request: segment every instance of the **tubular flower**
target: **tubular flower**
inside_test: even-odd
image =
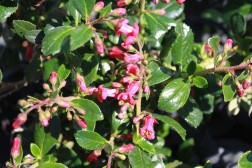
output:
[[[187,0],[176,0],[179,5],[181,5]]]
[[[124,51],[120,50],[118,47],[114,46],[110,49],[112,50],[109,52],[110,57],[115,58],[122,60],[124,57]]]
[[[50,75],[50,80],[49,78],[50,83],[54,86],[57,82],[58,80],[58,76],[56,72],[54,70]]]
[[[15,121],[13,122],[12,127],[15,129],[19,127],[25,123],[27,119],[27,114],[25,113],[20,113],[17,117]]]
[[[153,140],[155,137],[154,124],[157,123],[156,119],[154,117],[148,116],[144,118],[144,126],[140,128],[139,133],[140,131],[141,136],[149,140]]]
[[[129,5],[132,1],[133,0],[120,0],[116,3],[118,4],[116,5],[120,7]]]
[[[244,90],[246,90],[251,84],[252,78],[250,74],[247,78],[245,78],[242,84]]]
[[[213,57],[213,53],[214,54],[210,45],[209,44],[205,44],[205,50],[207,54],[211,57]]]
[[[138,75],[140,71],[139,67],[135,64],[128,64],[126,68],[126,73],[128,74],[132,74],[137,76]]]
[[[78,124],[80,127],[85,129],[86,127],[87,129],[87,125],[84,119],[82,118],[78,118],[80,117],[76,116],[76,119],[75,119]]]
[[[228,51],[228,50],[232,49],[233,40],[232,39],[228,39],[225,43],[224,46],[224,50]]]
[[[21,141],[19,137],[15,137],[13,143],[11,150],[11,155],[14,160],[20,155],[20,141]]]
[[[114,9],[111,13],[112,16],[118,16],[116,17],[121,16],[125,14],[126,14],[126,9],[124,8],[118,8]]]
[[[98,158],[101,154],[101,151],[99,150],[95,150],[90,154],[89,155],[87,158],[87,160],[89,163],[94,162],[97,164],[98,162]]]
[[[126,153],[132,151],[134,149],[134,145],[132,144],[129,144],[122,146],[118,148],[118,152],[121,153]]]
[[[78,73],[76,73],[76,81],[80,88],[82,92],[85,92],[87,88],[86,89],[86,84],[84,80],[84,77],[82,76]]]
[[[99,12],[103,9],[104,5],[104,2],[100,1],[96,3],[93,9],[95,12]]]
[[[116,89],[112,89],[104,88],[103,85],[100,85],[99,87],[94,90],[94,94],[96,94],[99,101],[102,102],[108,97],[116,97],[118,92],[118,90]]]
[[[128,55],[124,57],[124,61],[130,63],[134,63],[139,62],[142,58],[140,54],[134,54],[132,55]]]
[[[104,52],[104,47],[103,43],[101,39],[97,34],[95,37],[95,43],[97,51],[99,54],[103,54]]]

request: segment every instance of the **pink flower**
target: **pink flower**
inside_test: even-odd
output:
[[[164,3],[169,4],[170,2],[170,0],[163,0]]]
[[[134,63],[138,62],[142,59],[140,54],[132,54],[134,55],[129,55],[124,57],[124,61],[130,63]]]
[[[15,121],[13,122],[12,127],[15,129],[19,127],[25,123],[27,119],[27,114],[25,113],[20,113],[17,117]]]
[[[80,73],[76,73],[76,81],[80,88],[82,92],[85,92],[87,88],[86,87],[85,80],[84,82],[84,77],[79,74]]]
[[[121,6],[120,7],[129,5],[132,1],[133,0],[120,0],[117,2],[117,6]]]
[[[89,155],[87,158],[87,160],[89,163],[94,162],[97,164],[98,162],[98,158],[101,154],[101,151],[99,150],[95,150],[90,154]]]
[[[95,38],[95,43],[97,51],[99,54],[103,54],[104,52],[104,46],[102,41],[98,35],[96,35]]]
[[[210,45],[209,44],[205,44],[205,50],[207,54],[211,57],[213,57],[213,53],[214,54]]]
[[[116,17],[121,16],[125,14],[126,14],[126,9],[124,8],[118,8],[114,9],[111,13],[112,16],[118,16]]]
[[[118,47],[114,46],[113,46],[109,54],[112,58],[116,58],[122,60],[124,56],[124,51],[120,50]]]
[[[144,118],[144,126],[140,128],[139,133],[140,131],[141,136],[149,140],[153,140],[155,137],[155,133],[154,128],[153,128],[155,123],[157,123],[156,119],[151,116],[148,116]]]
[[[120,112],[123,113],[127,111],[129,107],[129,104],[127,103],[125,104],[120,108]]]
[[[53,86],[57,83],[58,79],[58,76],[56,72],[54,70],[52,73],[51,71],[49,82],[50,80],[50,82]]]
[[[133,27],[132,27],[127,24],[129,21],[129,20],[124,18],[119,20],[118,20],[116,25],[115,27],[115,31],[117,35],[120,35],[121,33],[127,36],[127,35],[133,31]]]
[[[155,4],[158,4],[159,0],[153,0],[154,5]]]
[[[117,82],[112,82],[112,86],[116,88],[118,88],[122,87],[122,84],[121,84]]]
[[[134,124],[138,123],[141,119],[141,117],[137,116],[138,117],[134,117],[133,122]]]
[[[126,153],[132,151],[134,149],[134,145],[132,144],[129,144],[122,146],[118,148],[118,152],[121,153]]]
[[[117,89],[108,89],[103,87],[103,85],[101,85],[93,91],[95,92],[93,93],[97,94],[97,97],[100,102],[102,102],[108,97],[115,97],[117,95],[118,91]]]
[[[252,78],[250,74],[247,78],[245,78],[242,84],[243,89],[246,90],[251,84],[251,78]]]
[[[128,74],[132,74],[137,76],[139,74],[140,70],[138,66],[139,65],[133,64],[128,64],[126,68],[126,73]]]
[[[84,129],[87,128],[87,125],[84,119],[82,118],[80,118],[76,116],[76,119],[75,119],[79,126]]]
[[[225,43],[224,46],[224,50],[228,51],[228,50],[232,49],[233,40],[232,39],[228,39]]]
[[[181,5],[187,0],[176,0],[179,5]]]
[[[116,116],[120,119],[124,119],[129,117],[128,116],[126,112],[121,112]]]
[[[140,87],[140,86],[139,82],[134,81],[129,84],[126,92],[131,96],[135,95],[138,91]]]
[[[122,101],[127,102],[131,104],[131,105],[135,105],[135,99],[134,101],[133,97],[138,91],[140,87],[140,86],[139,82],[133,81],[128,85],[127,91],[124,93],[120,93],[117,97],[118,100],[124,100]]]
[[[19,137],[15,137],[13,143],[11,150],[11,155],[14,160],[20,155],[20,141],[21,141]]]
[[[145,94],[148,94],[149,92],[149,85],[147,84],[145,85],[144,86],[143,90]]]
[[[39,118],[40,122],[43,127],[47,127],[49,125],[50,115],[48,117],[45,112],[41,110],[38,111],[40,111],[39,114]]]
[[[96,89],[95,87],[89,87],[88,86],[87,91],[89,95],[93,94]]]
[[[96,3],[93,9],[93,11],[98,12],[99,12],[103,9],[104,5],[104,2],[100,1]]]
[[[136,38],[133,36],[129,36],[125,39],[124,46],[127,46],[133,44]]]

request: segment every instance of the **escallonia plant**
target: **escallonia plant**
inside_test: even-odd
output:
[[[224,96],[224,102],[236,100],[238,105],[231,109],[237,113],[241,101],[248,104],[252,101],[251,92],[252,60],[251,45],[244,44],[246,25],[241,31],[232,26],[234,39],[227,39],[224,45],[220,45],[220,38],[216,36],[210,38],[203,44],[195,43],[193,33],[190,27],[183,23],[183,12],[185,0],[166,0],[160,1],[134,0],[102,1],[88,0],[73,0],[53,2],[42,0],[28,5],[20,2],[12,1],[18,7],[0,6],[0,13],[2,17],[2,22],[14,13],[19,14],[26,10],[39,13],[32,18],[13,20],[13,31],[28,41],[25,59],[30,62],[30,66],[38,69],[34,72],[29,72],[39,80],[37,72],[39,68],[44,70],[43,79],[43,95],[20,100],[18,103],[21,111],[12,125],[18,135],[14,137],[10,162],[6,163],[6,167],[37,167],[41,168],[58,167],[80,167],[84,166],[97,167],[131,167],[135,168],[144,167],[165,167],[172,163],[170,156],[170,149],[165,146],[165,139],[170,128],[176,131],[182,139],[186,140],[186,130],[170,115],[176,113],[195,129],[199,126],[203,119],[203,114],[207,115],[213,112],[214,98]],[[240,62],[232,62],[232,57],[243,57]],[[61,18],[51,17],[53,13],[58,11]],[[242,18],[240,14],[236,14],[232,17]],[[212,166],[209,161],[204,167]],[[251,106],[247,113],[252,112]],[[31,133],[29,127],[34,128]]]

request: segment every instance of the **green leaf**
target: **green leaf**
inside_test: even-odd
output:
[[[222,82],[222,89],[224,97],[224,101],[227,102],[229,101],[234,97],[235,93],[235,88],[234,81],[231,74],[229,73],[225,75]]]
[[[3,75],[1,69],[0,70],[0,84],[2,80],[3,79]]]
[[[31,31],[27,31],[24,35],[25,38],[30,42],[36,44],[41,44],[42,40],[42,33],[41,35],[42,31],[40,30],[29,30]]]
[[[187,100],[189,96],[190,92],[190,83],[181,78],[177,78],[179,79],[176,79],[167,84],[166,86],[162,91],[159,98],[158,103],[158,108],[167,112],[173,112],[183,107]]]
[[[235,37],[237,38],[241,37],[245,34],[246,30],[246,20],[243,15],[240,14],[240,13],[236,13],[232,15],[230,21],[231,29]]]
[[[191,55],[193,45],[194,41],[194,36],[192,31],[190,28],[190,27],[185,24],[179,23],[175,28],[175,32],[176,30],[177,37],[173,45],[172,50],[172,56],[174,64],[179,64],[182,66],[183,66],[189,63],[190,62],[188,62]]]
[[[153,163],[152,165],[151,159],[146,153],[136,146],[135,146],[133,150],[129,152],[128,156],[129,158],[130,163],[132,167],[133,168],[154,168]]]
[[[153,113],[152,112],[152,116],[156,118],[158,120],[162,121],[164,123],[168,124],[173,128],[174,128],[176,132],[180,135],[183,140],[185,140],[186,134],[186,130],[175,120],[167,116],[157,114]]]
[[[57,71],[59,67],[59,63],[57,58],[53,58],[50,60],[45,62],[44,65],[43,77],[44,81],[47,81],[49,79],[50,75],[51,72],[53,71]],[[37,64],[39,63],[41,62],[37,62]]]
[[[159,67],[159,66],[156,62],[152,62],[148,64],[147,68],[151,70],[151,76],[148,80],[149,87],[150,86],[152,86],[162,82],[170,78],[171,76],[167,73],[170,71],[164,67]]]
[[[26,33],[29,31],[34,30],[36,29],[36,25],[33,24],[27,21],[21,20],[14,20],[13,23],[14,30],[19,36],[23,37],[25,34]]]
[[[196,87],[201,88],[207,88],[208,87],[208,83],[206,79],[203,77],[199,76],[195,76],[194,78],[193,76],[193,83]]]
[[[109,4],[102,9],[100,13],[99,18],[103,18],[104,17],[109,13],[111,12],[112,8],[112,2],[109,3]]]
[[[66,69],[64,64],[62,64],[58,70],[57,72],[58,76],[60,82],[66,79],[69,75],[71,71],[72,70]]]
[[[159,3],[156,5],[156,9],[163,9],[167,12],[162,16],[166,16],[168,18],[176,19],[178,17],[182,14],[184,9],[184,5],[179,5],[176,1],[172,1],[168,4],[163,3]]]
[[[98,149],[102,147],[106,144],[107,140],[102,137],[102,136],[95,132],[90,131],[86,131],[80,130],[81,131],[77,131],[76,135],[75,133],[75,138],[78,144],[83,148],[89,150],[93,150]]]
[[[7,18],[11,16],[11,14],[13,14],[17,9],[17,7],[9,7],[1,6],[0,4],[0,23],[5,21]]]
[[[218,51],[220,44],[219,45],[220,40],[220,37],[218,36],[214,36],[210,38],[209,38],[207,42],[210,46],[214,54],[215,57],[218,53]]]
[[[45,127],[44,127],[39,123],[36,125],[34,138],[35,140],[36,145],[40,148],[40,158],[43,158],[52,147],[56,144],[59,134],[60,131],[59,122],[58,118],[55,115],[50,121],[50,122],[49,126]]]
[[[69,103],[74,107],[83,109],[87,112],[86,113],[84,116],[85,119],[92,120],[92,121],[103,120],[103,115],[98,105],[92,101],[87,99],[77,99],[73,100]]]
[[[68,11],[70,15],[74,18],[75,22],[77,20],[79,22],[81,18],[81,15],[80,14],[75,8],[72,0],[69,0],[66,4],[67,11]]]
[[[94,36],[94,32],[91,27],[86,26],[82,25],[76,28],[76,29],[72,31],[72,34],[70,38],[70,47],[71,51],[72,51],[82,46],[87,42]]]
[[[184,107],[183,107],[178,111],[179,115],[183,117],[187,122],[188,123],[195,128],[197,128],[200,124],[203,118],[203,115],[199,108],[197,103],[193,99],[189,99],[185,105]]]
[[[141,139],[137,141],[137,145],[147,152],[153,154],[157,153],[156,152],[156,151],[153,144],[150,142],[146,140],[141,137]]]
[[[204,166],[203,168],[212,168],[212,165],[210,161],[208,160]]]
[[[92,82],[96,80],[98,68],[99,68],[99,62],[97,57],[92,54],[88,53],[85,53],[83,59],[81,66],[83,71],[84,78],[87,86],[91,84]]]
[[[251,168],[252,166],[252,151],[248,151],[244,153],[240,158],[238,162],[239,167],[242,168]]]
[[[145,13],[144,15],[146,19],[147,23],[148,26],[151,32],[155,38],[156,39],[161,39],[164,35],[168,29],[168,25],[170,24],[170,27],[174,21],[173,20],[163,16],[154,14],[152,13]]]
[[[41,159],[40,156],[41,152],[40,149],[36,144],[32,143],[30,145],[30,150],[33,156],[37,158],[37,159]]]
[[[60,163],[49,163],[45,162],[47,163],[43,163],[36,168],[66,168],[68,167]]]
[[[87,21],[95,4],[95,0],[72,0],[73,3],[76,10],[83,16],[86,21]]]
[[[46,33],[42,43],[42,50],[44,55],[46,56],[52,54],[54,55],[55,54],[59,53],[61,50],[61,46],[63,42],[63,41],[67,36],[71,35],[72,31],[73,31],[74,27],[66,26],[61,26],[50,30]]]

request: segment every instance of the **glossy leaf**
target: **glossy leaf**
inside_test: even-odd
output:
[[[182,66],[189,63],[190,62],[188,62],[191,55],[194,40],[194,36],[190,27],[185,24],[180,23],[175,27],[175,31],[177,35],[177,37],[173,45],[172,50],[172,57],[174,64],[179,64]]]
[[[36,125],[34,139],[35,139],[35,143],[40,149],[40,158],[41,158],[46,155],[49,151],[56,143],[59,135],[60,129],[59,125],[59,121],[57,117],[53,117],[50,122],[49,126],[45,127],[44,127],[39,123]]]
[[[79,22],[81,18],[81,16],[79,12],[75,9],[73,2],[73,0],[69,0],[66,4],[66,6],[67,10],[74,19],[74,20]]]
[[[189,96],[190,90],[190,83],[181,78],[178,78],[168,83],[164,89],[163,89],[158,101],[158,108],[167,112],[173,112],[183,107],[187,100]]]
[[[184,9],[184,5],[179,5],[176,1],[172,1],[168,4],[164,3],[158,3],[156,6],[157,9],[163,9],[167,12],[162,16],[167,16],[165,17],[170,18],[174,19],[178,17],[182,14]]]
[[[154,168],[153,163],[152,165],[151,159],[146,153],[136,146],[135,146],[133,150],[129,152],[128,156],[129,158],[130,163],[132,167],[133,168]]]
[[[68,167],[60,163],[50,163],[46,162],[44,163],[43,163],[36,168],[66,168]]]
[[[151,70],[151,76],[148,80],[149,87],[150,86],[152,86],[162,82],[170,78],[171,77],[168,72],[169,72],[168,69],[164,68],[165,67],[160,67],[157,63],[153,62],[152,62],[148,64],[147,68]]]
[[[57,72],[58,76],[60,82],[66,79],[69,75],[71,71],[72,70],[66,69],[66,68],[64,64],[62,64],[58,70]]]
[[[109,3],[109,4],[102,9],[100,13],[99,18],[103,18],[104,17],[109,13],[111,12],[112,8],[112,2]]]
[[[239,13],[234,13],[236,14],[232,15],[230,21],[231,29],[233,33],[236,38],[242,37],[245,34],[246,30],[246,20],[243,15],[242,15]]]
[[[179,115],[183,117],[187,122],[187,123],[195,128],[197,128],[200,124],[203,118],[203,115],[199,108],[197,103],[192,99],[189,99],[185,105],[184,107],[183,107],[178,111]]]
[[[34,25],[34,24],[27,21],[21,20],[14,20],[13,23],[14,30],[19,36],[23,37],[25,34],[26,33],[29,31],[34,30],[36,29],[36,25]]]
[[[210,38],[209,38],[207,42],[210,46],[213,51],[215,57],[218,53],[219,47],[220,46],[219,41],[220,43],[220,37],[218,36],[214,36]]]
[[[85,20],[87,21],[95,4],[95,0],[72,0],[72,1],[74,5],[74,6],[78,12],[82,15]]]
[[[158,120],[163,122],[164,123],[168,124],[180,135],[183,140],[185,140],[186,134],[186,130],[175,120],[167,116],[157,114],[153,113],[152,112],[153,117],[154,117]]]
[[[94,36],[94,32],[91,28],[87,26],[82,25],[78,27],[74,30],[72,32],[70,39],[70,47],[71,51],[76,49],[82,46],[87,42]]]
[[[248,151],[244,153],[240,158],[238,162],[239,167],[242,168],[251,168],[252,166],[252,151]]]
[[[40,156],[41,152],[40,149],[36,144],[32,143],[30,145],[30,150],[33,156],[35,156],[35,158],[41,159]]]
[[[84,109],[86,111],[86,115],[85,113],[84,118],[88,119],[89,120],[95,121],[99,120],[103,120],[103,115],[98,105],[92,101],[87,99],[75,99],[70,102],[73,107]]]
[[[17,9],[17,7],[7,7],[0,5],[0,23],[3,22],[14,13],[15,13],[15,12]]]
[[[137,145],[143,149],[145,151],[149,153],[154,154],[156,153],[156,151],[153,144],[150,142],[142,138],[141,139],[137,141]]]
[[[78,144],[83,148],[89,150],[93,150],[98,149],[102,147],[106,144],[107,140],[102,137],[102,136],[95,132],[90,131],[86,131],[80,130],[81,131],[77,131],[76,135],[75,133],[75,138]]]
[[[41,36],[42,32],[41,30],[30,30],[32,31],[27,31],[24,35],[25,38],[30,42],[36,44],[41,44],[42,40],[42,34]]]
[[[223,79],[222,84],[222,89],[224,97],[224,101],[227,102],[229,101],[234,97],[235,93],[235,88],[234,81],[231,74],[229,72],[228,75],[227,73]]]
[[[208,83],[206,79],[203,77],[199,76],[195,76],[194,78],[193,76],[193,83],[196,87],[201,88],[207,88],[208,87]]]
[[[65,38],[71,34],[74,28],[69,26],[61,26],[50,30],[50,31],[46,33],[42,43],[42,50],[44,55],[46,56],[51,54],[54,55],[60,52],[61,50],[62,43]]]

